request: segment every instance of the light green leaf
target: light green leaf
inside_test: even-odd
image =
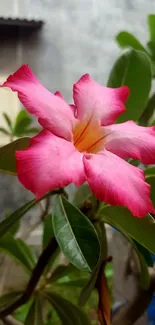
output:
[[[55,201],[53,212],[53,227],[55,236],[62,251],[69,261],[79,269],[91,272],[97,264],[99,257],[100,251],[100,247],[98,237],[95,229],[87,217],[78,210],[78,208],[73,205],[64,197],[59,196]]]
[[[123,207],[116,207],[110,206],[104,208],[100,210],[99,214],[103,221],[111,225],[116,228],[121,232],[126,234],[137,241],[139,243],[151,252],[155,254],[155,222],[153,218],[149,214],[142,218],[138,218],[132,215],[127,208]]]
[[[74,305],[69,301],[66,299],[58,295],[53,292],[46,292],[46,297],[48,300],[52,305],[56,311],[62,322],[62,324],[67,325],[91,325],[91,324],[88,318],[82,310],[78,307]]]
[[[150,14],[149,16],[148,14],[148,24],[150,36],[150,40],[153,41],[155,41],[155,15],[154,14]]]
[[[77,206],[80,207],[84,204],[84,202],[92,196],[92,193],[88,184],[89,183],[83,183],[85,184],[80,185],[82,186],[76,187],[74,198],[72,203]]]
[[[134,35],[126,31],[124,31],[120,32],[116,37],[116,40],[117,42],[120,46],[121,47],[125,48],[129,47],[135,50],[137,50],[142,51],[147,53],[147,52],[143,45],[139,42]]]
[[[29,146],[30,138],[26,137],[24,137],[8,144],[0,148],[0,172],[2,173],[6,173],[14,175],[16,175],[16,166],[15,151],[24,149]]]
[[[43,237],[43,247],[45,247],[54,236],[52,221],[52,214],[48,214],[50,215],[47,215],[45,220],[44,222]]]
[[[42,308],[43,310],[42,302],[43,298],[38,296],[35,296],[34,300],[28,312],[26,319],[24,323],[24,325],[42,325],[44,324],[43,319],[43,312]]]
[[[108,82],[108,86],[114,88],[121,87],[119,86],[125,85],[129,87],[130,91],[130,95],[126,103],[126,108],[127,108],[126,112],[121,115],[118,119],[119,122],[121,122],[132,119],[132,120],[137,121],[141,116],[146,106],[148,99],[149,93],[151,88],[152,76],[151,63],[149,57],[145,53],[140,51],[130,50],[125,53],[120,57],[118,59],[114,65],[111,71]]]
[[[78,287],[82,288],[81,287],[85,286],[87,280],[86,278],[82,278],[77,280],[63,281],[63,279],[60,280],[62,281],[59,281],[58,280],[57,285],[67,286],[74,287]]]
[[[6,233],[0,240],[0,251],[3,251],[10,255],[12,257],[23,266],[28,273],[31,273],[32,270],[35,265],[35,262],[33,258],[32,260],[32,254],[30,249],[25,243],[20,240],[16,240],[10,233]]]

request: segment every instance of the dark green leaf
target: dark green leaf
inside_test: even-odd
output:
[[[98,262],[96,266],[90,276],[85,286],[81,292],[79,299],[79,303],[81,307],[82,306],[86,303],[90,296],[95,286],[98,275],[102,261],[107,257],[107,243],[106,234],[105,230],[104,223],[101,223],[97,225],[97,229],[98,235],[100,242],[100,254]]]
[[[51,276],[49,280],[47,281],[50,282],[54,282],[67,275],[71,273],[75,270],[75,267],[71,264],[67,266],[63,265],[58,265],[56,269],[53,271]]]
[[[110,74],[108,82],[108,86],[114,88],[124,85],[128,86],[130,90],[130,95],[127,101],[126,105],[127,111],[119,117],[118,121],[121,122],[132,119],[132,120],[137,121],[142,114],[146,106],[148,99],[149,93],[151,88],[152,76],[151,63],[147,55],[143,52],[131,50],[123,54],[116,62]]]
[[[147,44],[148,47],[150,51],[152,60],[154,61],[155,59],[155,40],[151,41],[150,40]]]
[[[48,215],[47,215],[44,223],[43,236],[43,247],[45,247],[54,236],[52,221],[52,215],[50,214]]]
[[[91,272],[97,264],[99,257],[100,251],[100,247],[97,234],[95,229],[87,217],[83,214],[73,205],[64,197],[59,196],[55,202],[53,212],[53,227],[55,236],[62,251],[69,261],[79,269]]]
[[[8,144],[0,148],[0,172],[2,173],[6,173],[16,175],[16,166],[15,151],[24,149],[29,146],[30,138],[26,137],[24,137]]]
[[[155,205],[155,167],[150,167],[152,168],[147,168],[145,171],[145,175],[147,183],[149,183],[151,186],[151,199],[154,205]]]
[[[58,295],[53,292],[46,292],[46,297],[48,300],[52,305],[56,311],[62,322],[62,324],[67,325],[90,325],[90,322],[88,318],[80,308],[72,304],[71,302],[64,298]]]
[[[34,260],[32,260],[32,254],[29,248],[30,247],[27,247],[25,243],[24,244],[21,240],[17,240],[9,233],[8,233],[0,239],[0,250],[3,251],[4,251],[11,256],[24,267],[26,271],[30,273],[35,265]]]
[[[148,14],[148,24],[150,36],[150,40],[155,41],[155,15],[154,14],[150,14],[149,16]]]
[[[3,116],[11,132],[12,132],[12,123],[10,117],[5,113],[3,113]]]
[[[148,102],[144,111],[139,121],[139,124],[142,125],[147,126],[149,121],[153,114],[155,109],[155,94],[153,94],[148,101]]]
[[[135,241],[134,241],[136,246],[137,246],[138,251],[142,254],[145,261],[148,267],[153,267],[154,262],[153,261],[152,257],[149,251],[144,247]]]
[[[147,52],[143,45],[138,41],[140,40],[137,40],[135,36],[128,32],[124,31],[120,32],[116,37],[116,40],[119,45],[124,48],[128,48],[129,47],[135,50],[137,50],[142,51],[147,53]]]
[[[26,319],[24,323],[24,325],[42,325],[44,324],[43,319],[43,310],[42,301],[42,297],[36,296],[28,312]]]
[[[155,222],[153,218],[149,214],[146,216],[142,218],[138,218],[133,216],[125,207],[114,207],[110,206],[104,208],[100,210],[100,217],[101,215],[103,221],[111,225],[116,228],[121,232],[127,234],[150,251],[155,254],[155,242],[154,238],[155,234]]]
[[[19,299],[19,298],[22,294],[23,293],[18,291],[16,292],[12,292],[5,294],[0,297],[0,311],[1,311],[13,304],[15,301]]]
[[[23,135],[25,134],[25,130],[31,125],[32,121],[32,120],[29,115],[25,110],[21,110],[18,114],[16,120],[14,128],[14,135],[19,136]]]

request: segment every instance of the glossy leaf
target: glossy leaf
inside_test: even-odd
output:
[[[98,275],[102,261],[107,257],[107,242],[105,228],[103,223],[99,223],[97,227],[98,236],[100,241],[100,256],[97,264],[90,276],[86,284],[81,292],[79,299],[79,305],[82,306],[86,303],[90,296],[95,286]]]
[[[97,264],[99,257],[100,251],[100,247],[98,237],[95,229],[87,217],[78,210],[78,208],[73,205],[64,197],[59,196],[55,202],[53,212],[53,227],[55,236],[62,251],[69,261],[79,269],[91,272]]]
[[[148,101],[148,102],[144,111],[139,121],[139,124],[145,126],[147,126],[155,110],[155,94],[153,94]]]
[[[50,215],[47,215],[44,222],[43,237],[43,247],[45,247],[54,236],[52,221],[52,214],[48,214]]]
[[[111,206],[103,208],[100,210],[99,214],[103,221],[111,225],[116,228],[121,232],[127,234],[150,251],[155,254],[155,239],[154,241],[155,233],[155,222],[153,218],[149,214],[142,218],[138,218],[134,216],[124,207],[116,207]]]
[[[129,47],[135,50],[143,51],[147,53],[147,52],[143,45],[139,42],[134,35],[128,32],[124,31],[120,32],[116,37],[116,39],[117,43],[121,46],[119,47],[127,48]]]
[[[141,116],[146,106],[148,99],[149,93],[151,88],[152,76],[151,63],[149,57],[145,53],[140,51],[130,50],[125,53],[120,57],[118,59],[114,65],[110,74],[108,82],[108,86],[114,88],[121,87],[119,86],[125,85],[129,87],[130,91],[130,95],[126,103],[126,112],[121,115],[118,119],[119,122],[121,122],[132,119],[132,120],[137,121]]]
[[[22,294],[23,293],[18,291],[16,292],[12,292],[5,294],[0,297],[0,312],[4,310],[6,308],[13,304],[15,301],[19,299],[19,298]]]
[[[48,300],[52,305],[56,311],[62,322],[62,324],[71,325],[91,325],[91,324],[88,318],[82,310],[78,307],[72,304],[71,302],[64,298],[58,295],[53,292],[46,292],[46,297]]]
[[[150,36],[150,40],[155,41],[155,15],[154,14],[150,14],[149,16],[148,14],[148,24]]]
[[[9,233],[8,233],[0,239],[0,251],[6,252],[8,254],[12,257],[24,267],[26,271],[30,273],[35,265],[35,262],[33,258],[32,259],[32,254],[30,248],[21,240],[17,240]]]
[[[29,146],[30,138],[26,137],[24,137],[8,144],[0,148],[0,172],[9,174],[16,175],[16,166],[15,151],[24,149]]]
[[[24,323],[24,325],[42,325],[44,324],[43,319],[43,312],[42,308],[43,310],[42,301],[42,297],[36,296],[28,312],[26,319]]]

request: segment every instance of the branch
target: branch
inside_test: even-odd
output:
[[[11,305],[4,309],[5,310],[0,311],[0,319],[2,319],[6,316],[10,314],[19,307],[27,302],[33,293],[38,282],[42,274],[52,255],[56,250],[58,246],[58,245],[55,238],[52,238],[52,239],[45,249],[44,250],[39,259],[36,266],[33,271],[30,279],[26,289],[22,296],[18,299]]]
[[[136,294],[133,298],[133,300],[125,304],[115,315],[112,320],[112,325],[131,325],[135,323],[143,314],[144,312],[147,308],[152,298],[153,294],[155,290],[155,271],[154,267],[149,269],[150,279],[150,284],[148,289],[147,290],[141,289],[138,283],[137,287],[137,291]]]

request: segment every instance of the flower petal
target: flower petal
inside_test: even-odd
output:
[[[155,164],[155,127],[145,127],[137,126],[133,121],[129,121],[124,123],[112,125],[105,128],[105,133],[109,134],[106,138],[106,143],[105,148],[110,151],[116,154],[122,158],[128,158],[139,159],[145,164]]]
[[[89,185],[99,200],[104,201],[113,205],[127,206],[130,211],[137,217],[141,217],[145,215],[150,212],[154,213],[154,209],[152,203],[150,199],[150,185],[145,182],[144,178],[144,174],[142,170],[131,165],[122,159],[110,152],[104,150],[102,153],[94,155],[86,154],[83,159],[84,163],[85,171]]]
[[[69,142],[64,139],[57,137],[47,130],[42,130],[38,135],[31,139],[30,145],[27,149],[20,151],[16,152],[17,167],[17,171],[18,177],[21,183],[29,190],[35,194],[37,199],[44,195],[48,191],[57,188],[65,186],[73,182],[77,185],[81,184],[85,181],[85,177],[83,164],[82,159],[82,154],[77,151],[71,142]]]
[[[84,74],[79,80],[73,87],[73,96],[75,104],[77,108],[78,112],[77,118],[82,119],[88,117],[89,119],[91,115],[96,115],[96,117],[100,119],[102,125],[107,125],[112,124],[119,115],[125,111],[125,107],[124,104],[128,97],[129,93],[129,89],[125,86],[118,88],[112,89],[114,88],[109,88],[102,86],[98,84],[91,78],[89,74]]]
[[[55,95],[51,93],[45,88],[41,84],[27,65],[24,65],[12,75],[11,74],[1,87],[9,87],[14,91],[18,92],[18,96],[23,105],[27,108],[28,112],[32,114],[37,116],[40,124],[55,134],[70,140],[72,137],[72,130],[74,119],[75,119],[72,111],[69,105],[64,101],[59,92]]]

